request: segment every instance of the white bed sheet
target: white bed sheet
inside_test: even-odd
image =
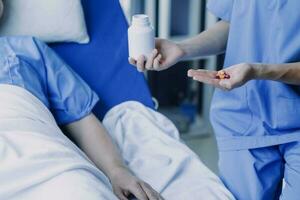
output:
[[[84,199],[93,200],[113,200],[117,198],[112,193],[108,180],[72,142],[61,132],[49,110],[35,97],[25,90],[16,86],[0,85],[0,200],[80,200]],[[114,139],[126,161],[134,173],[157,189],[168,200],[220,199],[225,200],[234,198],[223,185],[217,176],[212,173],[189,148],[180,142],[178,132],[172,123],[162,115],[135,102],[126,102],[112,109],[105,117],[104,124]]]
[[[97,169],[81,151],[66,137],[65,137],[56,124],[52,115],[48,109],[34,96],[22,88],[8,85],[0,85],[0,200],[81,200],[85,199],[90,200],[112,200],[117,199],[112,193],[107,179],[101,171]]]
[[[221,199],[219,200],[235,199],[232,195],[224,186],[218,177],[204,165],[196,154],[194,153],[180,140],[178,131],[171,121],[159,113],[139,103],[131,101],[123,103],[110,110],[104,119],[103,123],[116,143],[127,163],[136,175],[140,177],[154,187],[158,191],[168,200],[196,200],[201,199],[212,200]]]

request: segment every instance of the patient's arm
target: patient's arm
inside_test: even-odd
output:
[[[120,199],[125,200],[131,194],[135,195],[138,199],[143,200],[161,199],[158,193],[151,188],[152,187],[140,180],[133,175],[124,164],[124,163],[116,147],[113,143],[111,139],[105,129],[97,118],[92,114],[91,114],[86,117],[78,121],[65,125],[63,128],[66,132],[89,157],[93,161],[97,167],[107,175],[111,182],[115,193]]]

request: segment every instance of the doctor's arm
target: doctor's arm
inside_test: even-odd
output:
[[[253,78],[256,79],[261,79],[278,81],[294,85],[300,85],[300,62],[296,62],[298,63],[278,64],[251,64],[254,72],[253,74]]]
[[[205,83],[210,84],[216,87],[226,90],[230,90],[236,88],[245,84],[250,80],[270,80],[282,82],[288,84],[296,85],[300,85],[300,62],[295,63],[277,64],[271,64],[253,63],[251,64],[247,63],[243,63],[232,66],[224,69],[223,71],[231,77],[228,79],[216,79],[217,71],[201,70],[188,70],[188,76],[192,77],[194,80]]]
[[[149,70],[153,70],[160,71],[168,68],[180,61],[185,60],[201,57],[223,53],[225,51],[229,32],[229,23],[224,21],[219,21],[212,27],[196,36],[180,42],[176,43],[172,41],[158,38],[155,42],[156,49],[153,51],[151,56],[146,60],[145,56],[141,56],[136,60],[129,58],[129,62],[133,65],[136,66],[139,71]]]
[[[122,200],[127,200],[129,195],[132,194],[140,200],[157,200],[162,199],[159,194],[146,183],[140,180],[133,175],[125,165],[118,151],[105,129],[97,118],[92,114],[91,114],[78,121],[65,125],[63,129],[77,144],[87,155],[95,164],[98,168],[104,172],[110,180],[113,187],[114,193]]]

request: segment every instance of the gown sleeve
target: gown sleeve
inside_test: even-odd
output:
[[[49,47],[44,43],[34,38],[34,40],[40,52],[46,71],[47,96],[50,106],[50,110],[59,125],[63,125],[79,120],[84,117],[91,113],[93,108],[99,99],[97,95],[87,84],[84,80],[80,77]]]

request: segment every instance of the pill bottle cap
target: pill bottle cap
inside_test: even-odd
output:
[[[141,14],[137,14],[139,15],[134,15],[132,18],[132,24],[134,25],[145,26],[149,26],[150,24],[149,17],[147,15]]]

